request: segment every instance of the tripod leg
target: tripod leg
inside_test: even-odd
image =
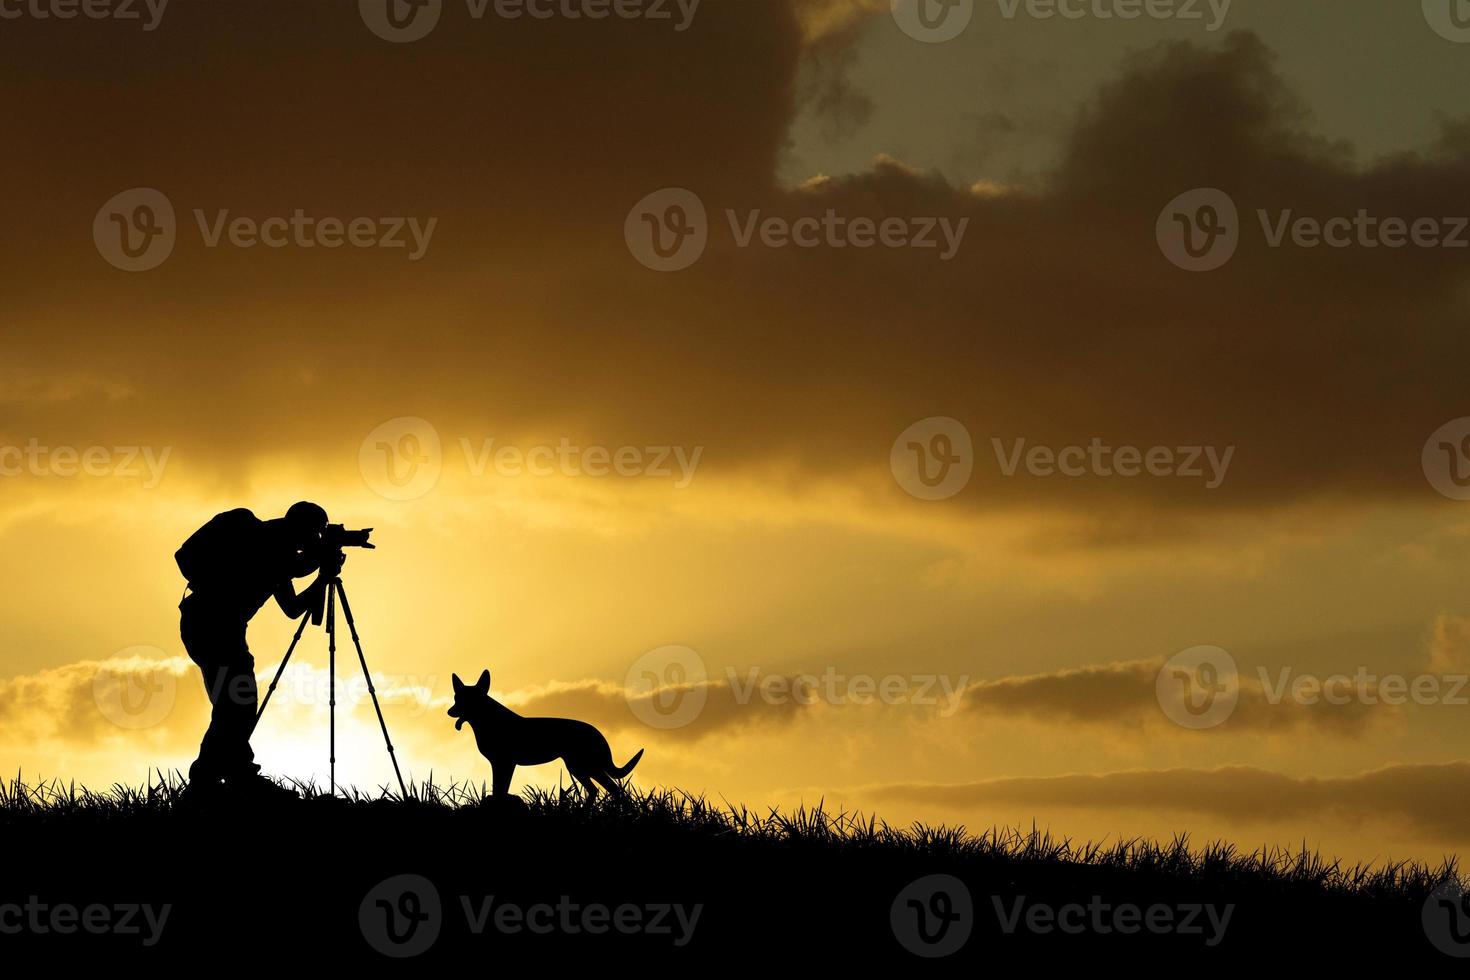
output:
[[[301,622],[297,629],[283,658],[271,682],[264,698],[259,705],[251,731],[252,735],[272,696],[283,673],[286,668],[310,618],[309,613],[302,616]]]
[[[403,799],[407,800],[408,794],[396,757],[362,648],[348,600],[342,582],[338,580],[335,587],[353,641],[382,732],[390,759],[394,769]]]
[[[326,631],[329,641],[329,774],[331,795],[335,798],[335,660],[336,640],[335,617],[335,589],[329,586],[327,596]]]

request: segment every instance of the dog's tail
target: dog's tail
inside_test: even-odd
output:
[[[622,779],[629,775],[644,754],[644,750],[640,749],[624,767],[611,769],[611,775],[618,779]]]

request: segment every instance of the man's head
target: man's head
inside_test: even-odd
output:
[[[328,513],[318,504],[307,502],[298,502],[290,507],[285,516],[285,523],[294,544],[301,550],[308,550],[319,541],[328,524]]]

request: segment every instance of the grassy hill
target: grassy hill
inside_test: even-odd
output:
[[[56,783],[0,785],[0,834],[6,853],[0,884],[0,950],[27,950],[62,962],[167,963],[207,956],[244,964],[367,962],[410,953],[414,964],[593,963],[773,970],[888,966],[924,970],[975,969],[997,964],[1095,965],[1104,962],[1177,968],[1297,963],[1358,965],[1379,957],[1398,966],[1456,967],[1436,943],[1470,955],[1470,922],[1434,893],[1455,870],[1403,864],[1366,870],[1287,852],[1243,854],[1222,843],[1193,849],[1187,840],[1079,844],[1034,831],[890,828],[878,821],[816,810],[758,813],[669,790],[639,791],[589,804],[572,794],[530,792],[522,801],[497,802],[473,787],[416,786],[407,800],[388,793],[334,799],[305,786],[302,800],[271,805],[190,805],[177,778],[97,793]]]

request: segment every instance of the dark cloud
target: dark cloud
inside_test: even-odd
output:
[[[390,46],[365,31],[352,3],[174,1],[160,30],[120,38],[115,25],[15,21],[0,40],[8,227],[0,246],[8,292],[2,391],[43,382],[71,397],[9,402],[0,437],[168,443],[190,473],[229,472],[264,453],[316,451],[354,477],[357,443],[380,420],[410,413],[433,419],[448,435],[554,433],[606,444],[703,444],[705,473],[779,462],[803,477],[864,478],[901,501],[885,472],[889,444],[913,420],[942,413],[966,420],[977,440],[977,476],[962,499],[980,507],[1050,506],[1084,512],[1115,540],[1131,527],[1174,529],[1162,509],[1223,513],[1301,501],[1433,497],[1419,470],[1419,447],[1439,424],[1466,411],[1460,374],[1469,352],[1463,251],[1265,248],[1254,208],[1314,215],[1450,216],[1470,200],[1470,143],[1460,122],[1426,150],[1365,166],[1321,138],[1254,35],[1161,47],[1136,55],[1082,112],[1055,172],[1026,192],[977,197],[969,184],[885,163],[802,192],[778,189],[774,177],[802,96],[829,100],[834,119],[860,120],[861,95],[844,86],[843,27],[807,47],[796,12],[781,0],[706,0],[688,32],[643,22],[447,23],[421,43]],[[208,250],[192,235],[161,270],[128,276],[101,263],[89,238],[92,215],[111,194],[138,184],[164,189],[187,220],[192,207],[263,217],[301,207],[321,216],[412,215],[440,218],[431,252],[418,264],[384,251]],[[822,216],[829,208],[850,216],[940,216],[971,221],[959,258],[944,264],[932,250],[745,250],[732,244],[723,211]],[[1050,445],[1237,446],[1227,481],[1215,492],[1190,479],[1000,478],[990,437]],[[670,185],[695,189],[711,211],[715,241],[693,270],[661,276],[636,265],[621,240],[627,210],[647,192]],[[1241,207],[1246,239],[1232,264],[1212,274],[1186,274],[1165,262],[1153,238],[1159,209],[1177,194],[1203,185],[1227,189]]]
[[[563,684],[540,690],[514,705],[519,713],[531,716],[575,717],[608,731],[641,732],[651,736],[694,741],[708,736],[788,726],[808,707],[795,699],[768,700],[759,696],[742,697],[728,682],[708,682],[697,685],[668,685],[650,694],[631,694],[618,686],[592,681]],[[704,700],[697,711],[690,710],[688,722],[667,727],[650,727],[642,718],[683,719],[674,706],[700,691]]]
[[[1447,800],[1461,799],[1470,786],[1470,761],[1435,765],[1397,765],[1353,776],[1326,778],[1287,775],[1250,767],[1229,767],[1211,770],[1175,769],[1032,778],[1016,778],[947,785],[896,784],[877,788],[873,794],[884,801],[931,803],[954,807],[1015,804],[1045,808],[1067,807],[1174,811],[1242,821],[1318,820],[1328,815],[1352,819],[1375,818],[1406,821],[1426,833],[1457,841],[1470,839],[1470,818],[1462,807],[1446,805]]]
[[[1101,726],[1121,735],[1152,738],[1169,733],[1198,738],[1201,733],[1172,723],[1160,705],[1156,682],[1164,661],[1144,660],[1091,666],[1048,673],[972,683],[963,693],[961,716],[975,720],[1022,717],[1049,724]],[[1350,679],[1341,679],[1324,688],[1331,699],[1309,690],[1301,699],[1293,697],[1290,688],[1273,677],[1270,691],[1255,672],[1238,676],[1238,699],[1234,708],[1216,727],[1202,730],[1210,734],[1284,734],[1297,731],[1316,731],[1341,736],[1361,735],[1383,711],[1394,709],[1378,700],[1376,683],[1364,681],[1360,699]]]
[[[868,22],[866,18],[857,16],[847,19],[830,16],[821,30],[809,29],[802,69],[799,75],[798,105],[819,118],[824,136],[830,140],[849,136],[868,122],[873,112],[872,98],[850,80],[850,72],[857,62],[857,38]],[[804,6],[797,3],[798,12]]]
[[[86,747],[125,743],[152,750],[185,737],[195,739],[208,723],[209,705],[196,668],[185,659],[142,655],[102,661],[84,661],[0,681],[0,743],[10,747],[54,742]]]
[[[53,742],[80,746],[121,741],[150,748],[190,746],[207,725],[210,707],[196,668],[184,658],[142,654],[105,661],[84,661],[0,681],[0,743],[14,746]],[[788,726],[808,707],[798,698],[767,699],[720,682],[667,686],[650,695],[626,692],[622,687],[596,681],[581,681],[512,694],[510,704],[522,715],[578,718],[609,732],[642,733],[650,737],[687,740]],[[448,697],[434,698],[424,679],[378,676],[380,701],[416,735],[443,734],[450,726],[441,709],[449,703]],[[298,669],[286,677],[272,704],[320,707],[325,679],[320,671]],[[366,690],[354,679],[344,679],[338,707],[368,722],[375,720]],[[692,697],[698,708],[675,716],[668,708]],[[644,718],[678,718],[682,723],[659,728],[645,723]],[[262,693],[273,677],[274,664],[256,677]]]

